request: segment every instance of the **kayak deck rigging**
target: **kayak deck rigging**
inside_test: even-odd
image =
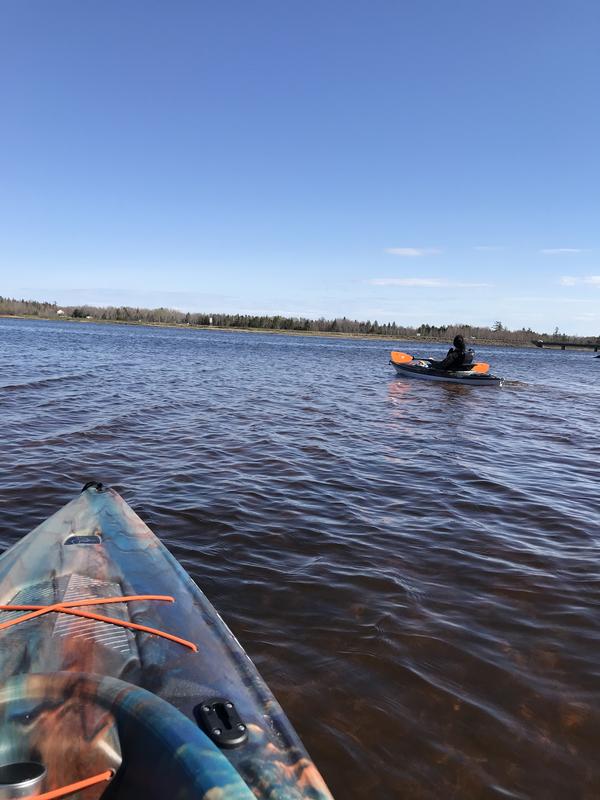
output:
[[[161,630],[115,618],[79,610],[81,606],[89,606],[116,603],[124,603],[136,601],[158,601],[175,602],[175,598],[169,596],[149,595],[142,595],[138,596],[83,599],[75,600],[43,606],[37,605],[0,605],[0,611],[31,611],[24,615],[0,624],[0,631],[15,625],[51,612],[67,614],[144,632],[178,643],[197,653],[198,648],[195,644]]]

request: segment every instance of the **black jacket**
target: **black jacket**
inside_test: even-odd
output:
[[[437,368],[442,370],[453,371],[463,368],[465,365],[469,365],[473,363],[474,354],[472,350],[462,350],[452,347],[449,350],[445,358],[436,364]]]

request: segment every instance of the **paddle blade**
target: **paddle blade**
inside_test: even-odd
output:
[[[392,351],[390,355],[390,359],[392,363],[401,364],[405,364],[413,361],[413,357],[411,355],[397,351]]]
[[[482,362],[474,365],[473,366],[471,371],[478,374],[486,374],[489,370],[489,364]]]

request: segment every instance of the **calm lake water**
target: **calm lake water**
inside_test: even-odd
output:
[[[600,364],[590,353],[480,348],[477,354],[508,379],[503,389],[471,388],[397,378],[387,361],[390,347],[412,352],[415,344],[0,319],[0,547],[11,544],[76,495],[85,481],[96,479],[116,488],[172,550],[224,616],[274,691],[339,800],[528,798],[582,800],[600,797],[600,507],[598,495]],[[443,348],[425,346],[417,355],[440,354]]]

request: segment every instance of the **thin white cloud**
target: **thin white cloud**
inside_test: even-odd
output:
[[[580,248],[547,248],[539,250],[541,253],[547,255],[577,254],[580,253],[585,252],[585,250]]]
[[[391,248],[385,248],[385,253],[402,257],[420,257],[439,254],[443,251],[437,248],[426,248],[404,247],[395,247]]]
[[[574,276],[562,276],[559,281],[560,285],[564,286],[589,285],[600,287],[600,275],[591,275],[582,277]]]
[[[491,285],[486,283],[454,282],[439,278],[419,278],[413,277],[395,278],[391,277],[389,278],[375,278],[368,281],[369,284],[375,286],[392,286],[415,287],[442,288],[467,288],[486,287]]]

